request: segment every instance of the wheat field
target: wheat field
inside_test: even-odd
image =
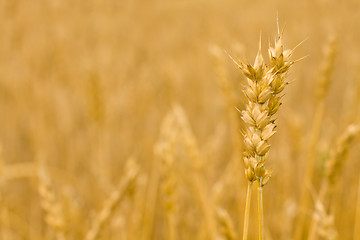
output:
[[[253,1],[247,0],[203,1],[117,0],[0,0],[0,240],[26,239],[33,240],[148,240],[254,240],[336,240],[360,239],[360,87],[360,2],[356,0]]]

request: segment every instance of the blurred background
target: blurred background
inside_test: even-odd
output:
[[[360,95],[360,1],[310,0],[299,1],[195,0],[142,1],[138,0],[46,0],[0,0],[0,239],[241,239],[247,181],[244,175],[242,156],[242,121],[234,106],[243,111],[247,102],[242,91],[246,80],[228,55],[245,62],[253,63],[257,52],[260,33],[264,58],[268,61],[267,49],[277,36],[277,17],[284,32],[285,48],[291,49],[304,41],[294,52],[293,61],[305,57],[293,66],[288,76],[289,84],[282,99],[283,103],[277,115],[277,132],[271,140],[272,147],[267,165],[273,172],[273,177],[264,189],[266,239],[307,239],[312,219],[322,218],[326,234],[318,233],[318,239],[333,239],[329,235],[344,239],[360,239],[356,226],[360,225],[359,179],[359,148],[355,141],[341,159],[342,165],[338,172],[331,216],[319,217],[319,206],[315,202],[326,172],[326,161],[333,156],[339,140],[349,124],[357,124]],[[249,239],[257,239],[256,195],[254,191],[250,220]],[[314,171],[307,170],[309,157],[314,159]],[[319,91],[327,92],[319,98]]]

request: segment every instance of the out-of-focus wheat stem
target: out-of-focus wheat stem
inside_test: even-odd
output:
[[[355,240],[360,239],[360,175],[359,177],[357,193],[356,209],[355,218],[354,231],[353,236],[353,240]]]
[[[249,217],[250,215],[250,205],[251,201],[252,183],[254,182],[248,181],[247,191],[246,200],[245,210],[244,219],[243,236],[242,240],[247,240],[248,236]]]
[[[125,195],[127,191],[134,183],[138,175],[139,171],[138,167],[135,164],[132,159],[130,159],[126,168],[127,168],[126,174],[124,178],[120,183],[119,187],[112,193],[109,199],[107,199],[103,208],[95,219],[90,229],[86,235],[86,240],[93,240],[98,239],[101,232],[106,223],[110,220],[116,208],[119,204]]]
[[[210,237],[210,239],[215,240],[217,235],[216,226],[214,219],[211,202],[207,196],[203,182],[196,173],[193,176],[195,186],[198,193],[199,200],[205,216],[205,220],[208,232],[208,234]]]
[[[324,199],[324,196],[327,191],[328,187],[328,186],[327,182],[323,183],[322,184],[318,198],[315,203],[315,207],[312,220],[311,220],[308,237],[308,240],[313,240],[317,239],[318,235],[318,223],[320,220],[320,218],[325,214],[322,214],[322,212],[326,211],[321,209],[324,208],[321,201]]]
[[[200,152],[197,141],[189,125],[186,115],[184,111],[179,105],[174,108],[174,113],[179,123],[185,147],[191,161],[192,169],[191,173],[195,189],[198,195],[198,199],[204,215],[208,234],[208,238],[214,240],[217,238],[217,232],[216,227],[213,210],[213,204],[211,200],[208,196],[204,182],[199,173],[199,169],[201,169],[202,164],[202,160]]]
[[[309,207],[310,201],[311,200],[310,195],[308,191],[308,186],[312,181],[313,176],[315,168],[316,158],[316,154],[323,120],[325,111],[325,98],[328,92],[330,85],[335,62],[336,52],[336,37],[330,36],[324,51],[324,58],[323,62],[321,66],[320,75],[318,79],[317,98],[317,102],[316,106],[314,119],[312,127],[308,153],[307,162],[305,173],[305,184],[302,185],[300,201],[300,212],[298,217],[296,226],[294,234],[294,240],[300,240],[304,238],[302,236],[306,219],[306,215],[305,213]]]
[[[168,222],[169,236],[169,240],[175,240],[176,238],[175,221],[174,215],[172,214],[168,214]]]
[[[146,240],[150,238],[151,238],[154,223],[154,219],[155,211],[157,200],[157,194],[160,176],[157,166],[157,162],[153,161],[150,174],[149,181],[147,187],[146,197],[147,201],[145,203],[143,212],[143,223],[144,225],[143,230],[141,234],[141,240]]]
[[[307,166],[305,172],[305,184],[302,185],[300,201],[300,210],[295,230],[294,240],[301,240],[302,238],[303,230],[306,216],[304,212],[307,210],[310,203],[310,196],[307,187],[311,182],[312,177],[314,172],[315,165],[316,155],[317,144],[319,140],[321,127],[324,115],[325,109],[325,103],[323,99],[318,102],[318,104],[316,108],[314,120],[311,134],[309,151],[308,149]]]

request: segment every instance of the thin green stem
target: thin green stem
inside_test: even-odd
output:
[[[258,214],[259,214],[258,218],[259,224],[259,240],[264,240],[264,225],[263,208],[263,191],[262,182],[262,178],[259,179],[258,197]]]
[[[252,184],[254,182],[248,181],[247,193],[246,200],[245,212],[244,219],[243,236],[243,240],[247,240],[248,234],[249,217],[250,213],[250,204],[251,200]]]

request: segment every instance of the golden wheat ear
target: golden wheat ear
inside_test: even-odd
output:
[[[243,236],[243,240],[247,239],[248,232],[249,212],[252,187],[252,183],[256,181],[259,183],[258,193],[259,193],[258,203],[259,215],[259,232],[260,240],[264,238],[263,205],[263,188],[269,181],[271,177],[271,171],[265,168],[265,164],[269,156],[270,145],[269,140],[275,133],[275,115],[281,104],[282,95],[280,95],[288,84],[287,80],[287,73],[294,62],[290,59],[292,55],[292,51],[284,49],[283,38],[283,32],[280,33],[278,24],[278,35],[273,47],[270,45],[268,50],[269,54],[269,65],[266,65],[261,53],[261,33],[260,37],[257,56],[253,65],[238,62],[231,58],[239,68],[243,74],[247,79],[247,85],[245,86],[244,93],[248,101],[245,110],[241,111],[242,117],[246,127],[243,129],[245,149],[244,155],[245,175],[248,181],[248,186],[245,211]]]

